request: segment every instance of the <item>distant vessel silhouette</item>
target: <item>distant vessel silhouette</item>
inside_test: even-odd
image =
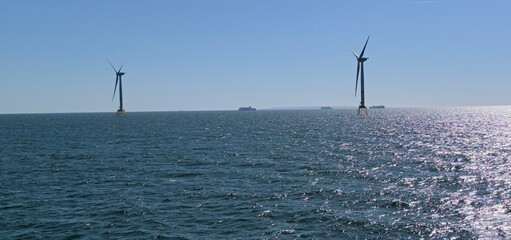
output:
[[[332,107],[328,106],[324,106],[320,108],[324,110],[333,109]]]
[[[386,107],[383,105],[378,105],[374,106],[370,106],[370,109],[383,109]]]
[[[241,107],[240,106],[239,111],[254,111],[257,109],[255,108],[254,108],[250,106],[248,107]]]

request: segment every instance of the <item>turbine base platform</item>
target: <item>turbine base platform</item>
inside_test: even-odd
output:
[[[358,115],[360,115],[362,111],[365,115],[369,114],[367,112],[367,109],[365,105],[361,104],[360,104],[358,108]]]
[[[117,116],[125,116],[126,115],[126,111],[122,108],[119,108],[116,113]]]

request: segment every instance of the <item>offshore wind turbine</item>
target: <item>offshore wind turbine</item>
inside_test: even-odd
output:
[[[123,66],[122,64],[118,71],[108,59],[107,60],[110,64],[114,70],[116,74],[116,80],[113,94],[112,99],[113,102],[115,95],[117,87],[118,84],[119,86],[119,101],[120,103],[119,108],[117,111],[117,116],[123,116],[127,113],[126,112],[123,107],[123,103],[122,86],[122,77],[125,73],[126,72],[121,72]]]
[[[367,115],[367,109],[365,105],[364,83],[364,62],[369,59],[365,57],[363,57],[370,35],[368,37],[362,51],[361,51],[360,55],[358,55],[352,50],[353,53],[357,59],[358,64],[357,65],[356,85],[355,90],[355,96],[356,98],[358,84],[359,74],[360,74],[361,95],[361,99],[360,104],[358,108],[358,113],[359,115],[361,111],[364,111]]]

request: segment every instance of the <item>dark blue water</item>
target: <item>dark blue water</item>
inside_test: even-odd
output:
[[[128,113],[127,117],[116,117],[114,113],[0,115],[0,238],[6,239],[303,239],[511,239],[511,107],[483,107],[479,108],[406,109],[370,110],[369,117],[358,117],[355,110],[320,110],[296,111]]]

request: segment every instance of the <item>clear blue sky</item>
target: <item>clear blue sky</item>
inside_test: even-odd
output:
[[[367,37],[371,35],[365,54],[369,59],[365,64],[367,105],[383,104],[390,107],[481,105],[511,105],[511,1],[439,0],[435,1],[407,0],[372,1],[348,0],[155,0],[53,0],[0,0],[0,113],[59,112],[114,112],[118,106],[118,100],[111,101],[116,76],[106,59],[118,66],[124,63],[123,87],[126,111],[223,110],[250,105],[259,108],[305,106],[358,106],[359,99],[354,97],[356,61],[350,50],[360,52]]]

